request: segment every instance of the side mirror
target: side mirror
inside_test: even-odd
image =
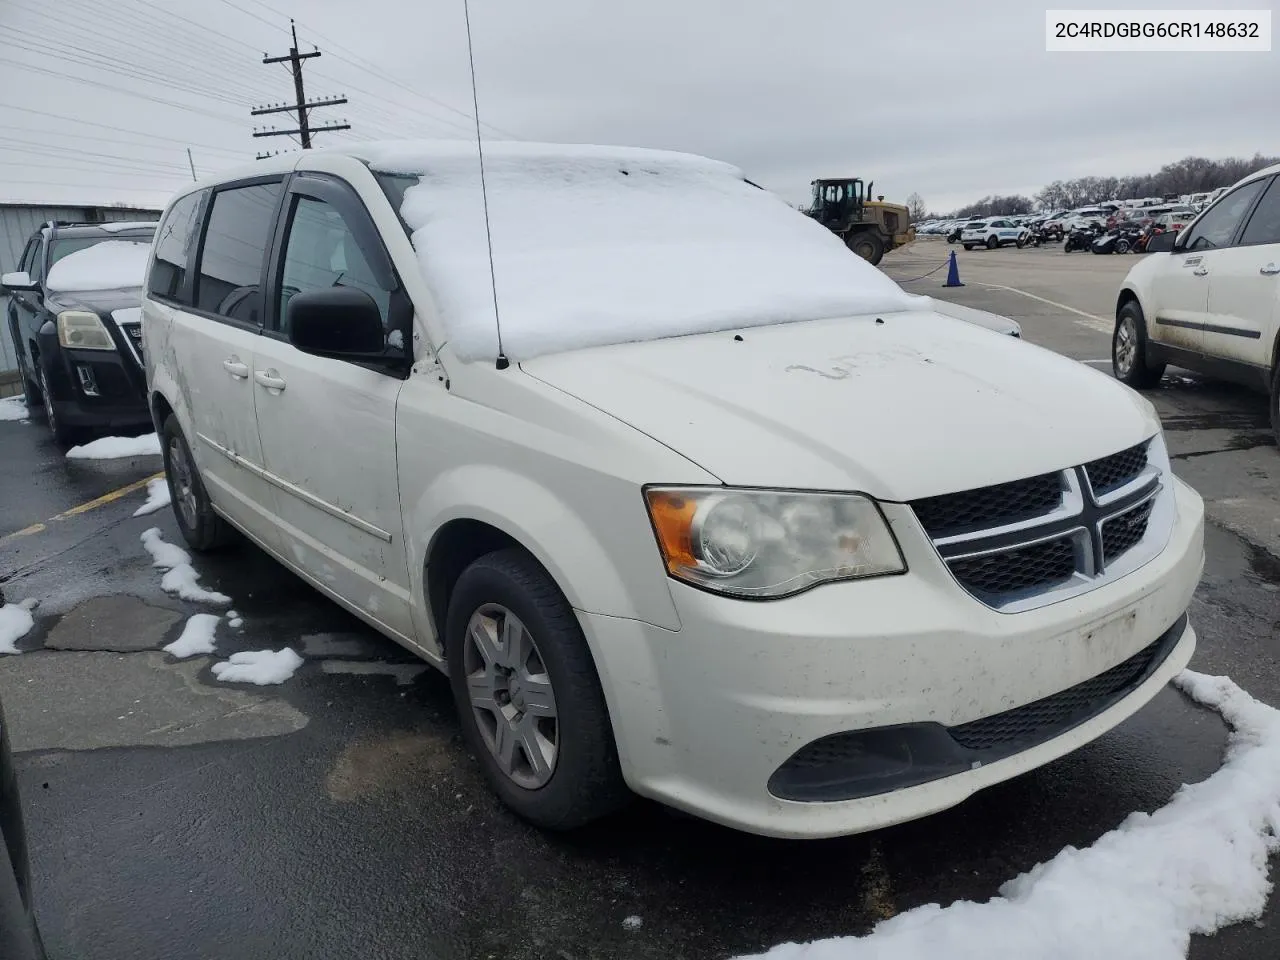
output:
[[[0,275],[0,287],[10,291],[35,291],[39,289],[39,283],[33,280],[26,271],[14,271]]]
[[[1146,247],[1146,252],[1170,252],[1174,250],[1175,241],[1179,235],[1176,232],[1169,231],[1151,235]]]
[[[353,287],[332,287],[296,293],[288,302],[286,313],[289,341],[298,349],[306,353],[341,359],[378,360],[383,358],[385,349],[385,331],[378,305],[366,291]]]

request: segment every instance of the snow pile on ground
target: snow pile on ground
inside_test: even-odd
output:
[[[846,248],[840,239],[772,194],[749,184],[735,167],[701,157],[632,148],[505,143],[485,146],[485,169],[499,310],[505,354],[515,360],[582,347],[879,312],[920,310],[917,299]],[[467,359],[493,358],[497,353],[490,266],[475,144],[424,141],[367,145],[362,154],[379,171],[420,176],[405,193],[401,210],[455,351]]]
[[[34,622],[31,612],[38,603],[32,598],[23,601],[0,606],[0,654],[16,654],[20,652],[15,644],[33,628]]]
[[[136,517],[147,515],[158,511],[171,504],[171,495],[167,480],[163,476],[147,481],[147,501],[132,514]]]
[[[73,447],[66,452],[67,459],[79,459],[100,460],[152,455],[160,455],[161,449],[158,434],[152,433],[137,437],[121,437],[113,436],[103,437],[86,444]]]
[[[881,923],[870,935],[779,946],[760,956],[773,960],[991,960],[1124,958],[1128,960],[1183,960],[1192,934],[1209,934],[1229,924],[1260,916],[1270,890],[1267,857],[1280,848],[1280,710],[1258,702],[1228,679],[1184,671],[1174,682],[1192,698],[1219,711],[1231,728],[1224,766],[1204,782],[1183,786],[1166,806],[1151,814],[1135,813],[1088,849],[1065,848],[1054,859],[1003,885],[998,896],[985,903],[959,902],[944,908],[935,904],[920,907]]]
[[[281,684],[290,678],[304,660],[293,649],[287,647],[280,651],[264,650],[235,653],[225,662],[214,664],[211,670],[220,681],[250,683],[260,685]]]
[[[212,654],[215,649],[215,636],[216,628],[221,618],[217,615],[209,614],[195,614],[188,619],[179,638],[162,649],[179,659],[202,654]]]
[[[163,540],[159,529],[154,527],[142,532],[140,540],[153,558],[154,566],[166,570],[161,582],[161,589],[168,593],[175,593],[185,600],[218,604],[230,604],[231,598],[221,593],[205,589],[198,584],[199,576],[191,565],[189,555],[182,549]]]
[[[24,399],[20,396],[0,400],[0,422],[24,420],[29,418],[29,413]]]
[[[51,291],[74,292],[141,288],[149,256],[150,246],[146,243],[123,240],[105,240],[91,246],[67,255],[50,268],[45,287]]]
[[[238,629],[243,626],[243,619],[236,610],[229,610],[226,615],[230,627],[234,629]]]

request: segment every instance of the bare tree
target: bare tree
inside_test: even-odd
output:
[[[1229,185],[1264,167],[1280,162],[1280,158],[1257,155],[1251,158],[1229,158],[1217,161],[1199,157],[1190,157],[1165,165],[1155,173],[1117,177],[1084,177],[1066,181],[1054,181],[1043,188],[1036,196],[1036,205],[1043,211],[1077,207],[1109,200],[1124,200],[1148,197],[1181,196],[1191,193],[1204,192]]]
[[[926,219],[928,211],[925,201],[918,192],[912,192],[906,199],[906,204],[908,208],[910,219],[913,223]]]

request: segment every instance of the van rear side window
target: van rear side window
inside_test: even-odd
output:
[[[173,206],[157,231],[154,248],[155,252],[148,283],[148,294],[173,302],[188,304],[186,278],[203,193],[197,192],[181,198]]]
[[[262,283],[266,250],[269,245],[282,183],[276,182],[220,190],[214,194],[200,260],[195,297],[195,307],[246,324],[260,324],[263,312]]]

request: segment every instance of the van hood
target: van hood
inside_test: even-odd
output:
[[[978,487],[1069,467],[1120,451],[1158,433],[1160,423],[1150,403],[1109,376],[1021,340],[936,313],[914,312],[789,324],[588,349],[539,357],[520,363],[526,373],[612,415],[675,450],[729,485],[862,491],[884,500],[901,501]],[[669,482],[657,475],[646,482]]]

